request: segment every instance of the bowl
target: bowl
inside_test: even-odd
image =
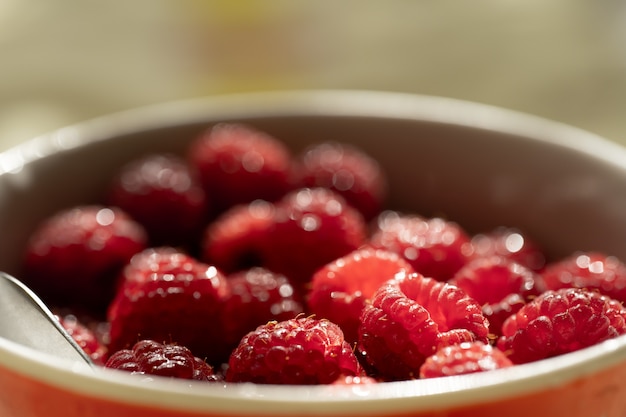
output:
[[[93,200],[120,165],[148,151],[182,152],[193,136],[217,122],[244,122],[282,139],[296,151],[324,138],[355,143],[380,161],[391,181],[389,207],[451,218],[473,233],[503,225],[514,226],[526,231],[554,259],[579,250],[599,250],[626,260],[626,149],[580,129],[538,118],[484,105],[443,98],[370,91],[285,91],[229,95],[162,104],[102,117],[41,136],[0,154],[0,270],[16,275],[27,238],[39,221],[60,208]],[[483,373],[441,378],[349,386],[276,386],[245,384],[191,384],[187,381],[158,379],[144,385],[127,373],[107,369],[95,370],[83,364],[65,361],[0,338],[0,415],[8,417],[165,416],[189,417],[260,416],[528,416],[624,416],[626,408],[626,337],[618,337],[579,351],[523,365]]]

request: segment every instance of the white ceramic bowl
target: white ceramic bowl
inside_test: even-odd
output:
[[[159,105],[105,117],[51,133],[0,154],[0,270],[17,275],[20,255],[35,224],[57,209],[94,199],[120,164],[148,151],[182,151],[196,133],[217,122],[245,122],[286,141],[295,151],[317,140],[332,139],[355,143],[380,160],[391,180],[391,207],[433,215],[446,215],[474,233],[502,225],[521,227],[554,259],[577,250],[598,250],[626,259],[626,149],[592,134],[557,123],[488,106],[440,98],[391,93],[347,91],[302,91],[234,95]],[[185,381],[159,380],[144,385],[123,372],[91,369],[80,364],[66,362],[0,338],[0,415],[8,417],[165,416],[502,416],[624,416],[626,408],[626,338],[621,337],[580,351],[525,365],[474,375],[349,387],[325,386],[303,387],[192,385]]]

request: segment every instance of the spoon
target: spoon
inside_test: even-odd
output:
[[[52,313],[35,293],[17,279],[3,272],[0,272],[0,337],[28,347],[60,358],[84,362],[92,366],[92,361],[62,326]]]

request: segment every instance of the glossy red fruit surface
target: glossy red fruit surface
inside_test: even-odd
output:
[[[116,177],[112,179],[107,204],[119,207],[128,213],[146,228],[151,240],[151,245],[186,245],[196,240],[199,235],[198,230],[203,228],[207,219],[209,203],[196,175],[181,157],[168,154],[150,154],[137,159],[122,167]]]
[[[191,350],[195,356],[205,358],[212,364],[220,363],[227,356],[221,321],[224,300],[228,295],[229,288],[222,273],[212,266],[185,258],[184,262],[178,262],[180,257],[174,254],[175,263],[161,262],[143,278],[132,283],[121,286],[108,311],[108,319],[110,323],[110,353],[129,348],[140,339],[151,339],[161,343],[175,343],[185,346]]]
[[[370,240],[372,246],[389,250],[400,254],[412,265],[415,270],[425,276],[442,281],[448,280],[468,261],[471,254],[470,237],[460,226],[455,223],[439,218],[426,218],[416,215],[405,214],[393,211],[385,211],[377,219],[376,226]]]
[[[357,341],[361,313],[365,305],[383,283],[393,278],[396,274],[413,272],[411,265],[398,254],[381,249],[376,249],[369,247],[362,247],[320,268],[313,276],[307,298],[307,304],[310,312],[321,318],[326,318],[340,325],[347,340],[353,342]]]
[[[115,353],[107,360],[105,367],[147,376],[155,376],[206,381],[216,381],[221,379],[215,373],[213,368],[201,359],[195,356],[186,347],[174,344],[165,344],[150,340],[140,340],[129,349],[120,350]]]
[[[590,290],[574,288],[565,288],[554,291],[546,291],[528,303],[515,314],[506,320],[502,327],[502,334],[497,343],[498,348],[505,352],[514,363],[526,363],[578,350],[618,336],[626,333],[626,310],[620,302]]]
[[[272,136],[246,125],[222,123],[214,126],[197,137],[188,149],[187,157],[190,163],[199,173],[201,182],[217,214],[236,204],[248,203],[256,199],[271,201],[276,200],[295,187],[295,177],[292,154],[285,144]]]
[[[22,279],[46,302],[52,305],[67,306],[79,305],[92,310],[102,311],[113,297],[116,278],[120,271],[134,254],[146,248],[147,240],[145,229],[120,209],[96,205],[74,207],[58,212],[43,222],[31,235],[25,254]]]
[[[341,376],[356,376],[361,374],[362,370],[351,346],[345,341],[341,329],[335,324],[327,320],[322,320],[309,317],[302,317],[281,322],[270,322],[247,334],[231,355],[226,376],[227,382],[253,382],[263,384],[278,384],[305,385],[328,384],[335,381]]]
[[[342,195],[348,203],[359,210],[368,221],[378,215],[384,205],[388,190],[386,175],[379,163],[360,148],[338,142],[322,142],[306,149],[299,157],[301,164],[301,177],[302,185],[308,187],[323,187],[331,189]]]
[[[427,357],[433,354],[441,347],[471,341],[487,342],[488,331],[488,320],[483,316],[481,306],[457,287],[425,277],[418,273],[412,273],[403,276],[399,276],[383,284],[363,311],[359,331],[359,348],[368,364],[372,366],[381,378],[392,380],[413,379],[419,377],[419,370]]]

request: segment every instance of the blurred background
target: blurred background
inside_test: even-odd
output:
[[[457,98],[501,106],[568,123],[626,145],[626,2],[619,0],[536,0],[408,1],[323,0],[309,1],[285,0],[248,1],[242,0],[144,0],[99,2],[84,0],[0,0],[0,151],[29,138],[63,126],[100,115],[157,102],[242,91],[315,88],[365,89],[409,92]]]

